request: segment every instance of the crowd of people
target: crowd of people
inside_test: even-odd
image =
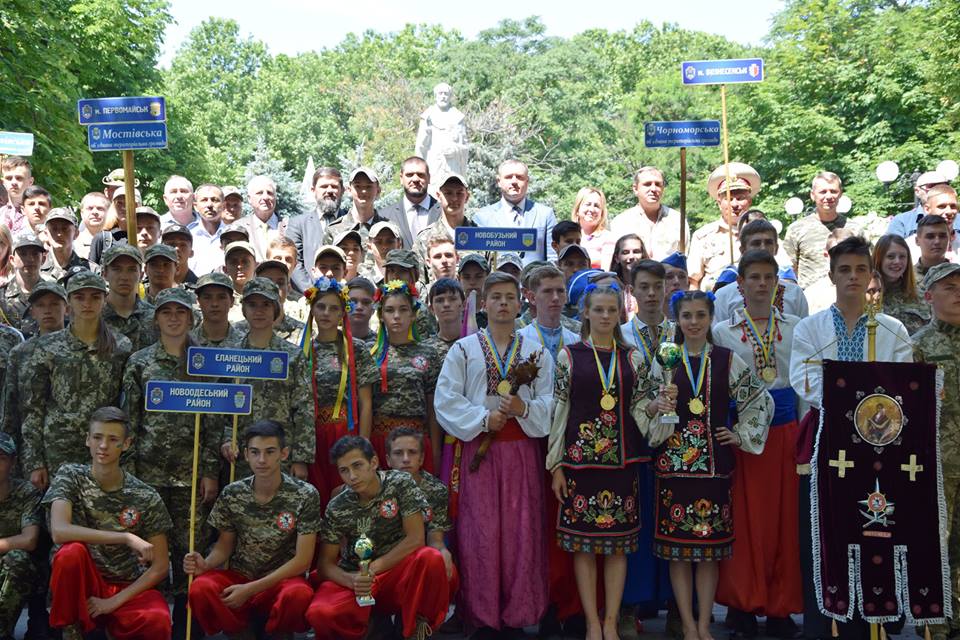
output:
[[[117,640],[184,638],[191,614],[193,636],[283,637],[310,630],[316,638],[423,637],[443,630],[484,638],[517,638],[538,625],[540,637],[633,638],[665,608],[668,633],[681,640],[710,640],[714,602],[727,606],[726,624],[737,637],[766,636],[825,640],[832,633],[815,602],[811,563],[810,462],[821,394],[820,360],[866,360],[868,315],[877,314],[876,360],[936,362],[946,375],[940,438],[953,585],[960,574],[960,393],[960,265],[956,251],[957,195],[944,176],[929,171],[916,180],[917,207],[892,218],[887,234],[870,239],[838,210],[842,178],[824,171],[811,179],[812,212],[782,230],[751,202],[762,186],[758,172],[741,162],[719,167],[706,182],[720,217],[691,232],[663,202],[664,176],[656,167],[641,167],[632,178],[638,205],[613,216],[600,190],[581,188],[567,220],[528,196],[529,174],[523,162],[508,159],[496,172],[501,200],[473,211],[463,175],[440,175],[434,194],[426,161],[412,156],[400,165],[402,199],[378,209],[381,186],[375,170],[319,168],[312,178],[316,209],[281,220],[274,181],[258,175],[242,190],[171,176],[164,185],[164,214],[136,199],[136,238],[127,238],[124,174],[113,172],[79,203],[79,217],[35,183],[28,159],[7,156],[0,166],[0,424],[0,639],[11,638],[24,608],[29,638],[80,638],[102,629]],[[286,380],[255,380],[249,416],[202,415],[197,477],[193,483],[194,415],[146,411],[148,382],[186,380],[191,345],[286,352],[290,366]],[[535,228],[537,241],[522,253],[457,250],[457,227]],[[935,640],[960,633],[953,621],[929,628]],[[840,637],[863,638],[863,624],[839,624]]]

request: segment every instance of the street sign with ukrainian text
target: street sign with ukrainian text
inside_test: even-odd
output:
[[[537,229],[533,228],[498,227],[456,227],[455,232],[455,246],[459,250],[507,252],[523,252],[535,249],[537,240]]]
[[[168,145],[166,124],[162,122],[149,122],[145,123],[131,123],[92,125],[88,127],[88,146],[91,151],[99,152],[104,151],[128,151],[148,149],[165,149]]]
[[[250,415],[252,405],[252,386],[244,384],[201,383],[176,381],[148,381],[145,396],[145,407],[146,411],[184,413],[201,413],[239,415]]]
[[[0,131],[0,155],[5,155],[28,156],[32,155],[34,143],[34,137],[33,133]]]
[[[165,98],[158,96],[138,96],[136,97],[115,97],[78,100],[78,110],[79,124],[84,125],[147,122],[166,122]]]
[[[682,81],[684,85],[751,83],[763,82],[764,76],[763,58],[746,59],[686,61],[681,63],[681,71]]]
[[[188,367],[187,374],[194,376],[204,376],[259,379],[286,380],[288,376],[289,353],[282,351],[276,351],[249,349],[234,349],[214,347],[201,347],[193,346],[188,348],[187,361]]]
[[[720,145],[721,124],[718,120],[702,120],[700,121],[659,121],[645,123],[645,147],[686,147],[716,146]]]

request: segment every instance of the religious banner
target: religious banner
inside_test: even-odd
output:
[[[823,614],[839,621],[849,621],[857,614],[870,623],[890,622],[905,616],[909,623],[935,624],[952,615],[947,551],[946,514],[942,485],[938,436],[942,377],[932,364],[825,361],[821,417],[812,464],[811,492],[814,578],[818,603]]]

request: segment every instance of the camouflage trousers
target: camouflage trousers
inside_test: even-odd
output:
[[[948,530],[948,550],[950,573],[950,580],[953,592],[952,601],[954,617],[945,624],[930,625],[930,633],[950,637],[960,634],[960,508],[957,508],[957,500],[960,500],[960,476],[943,476],[944,495],[946,506],[946,518]]]
[[[183,570],[183,558],[189,551],[190,509],[191,500],[189,487],[154,487],[160,496],[170,515],[173,526],[167,537],[168,541],[172,579],[166,591],[172,596],[187,595],[187,578]],[[197,502],[194,550],[205,555],[210,535],[210,531],[206,524],[209,508],[201,503],[198,495]]]
[[[34,559],[29,552],[20,549],[10,551],[0,556],[0,637],[12,637],[14,629],[26,598],[35,591],[37,578],[39,571]]]

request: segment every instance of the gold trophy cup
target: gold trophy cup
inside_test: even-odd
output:
[[[372,541],[367,537],[365,533],[361,533],[354,546],[354,550],[359,558],[360,575],[369,576],[369,567],[373,554],[374,547]],[[376,600],[371,594],[361,596],[357,594],[356,599],[357,604],[361,607],[366,607],[376,605]]]
[[[676,368],[680,365],[682,358],[682,350],[676,343],[670,342],[663,342],[657,347],[656,358],[657,362],[661,365],[663,382],[666,386],[672,384],[673,379]],[[679,417],[675,411],[661,415],[660,420],[661,424],[679,424]]]

